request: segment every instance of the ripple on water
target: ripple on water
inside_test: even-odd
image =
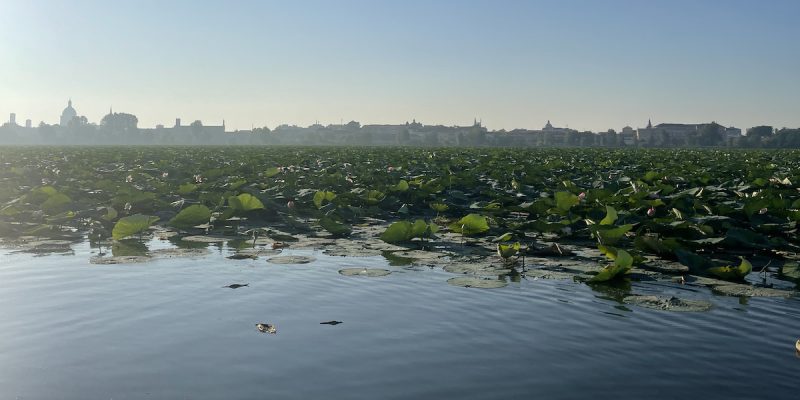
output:
[[[454,275],[439,268],[402,269],[390,267],[383,257],[342,258],[311,251],[289,251],[290,256],[315,258],[307,268],[265,268],[263,260],[227,261],[228,251],[215,252],[203,258],[160,258],[144,264],[89,265],[92,248],[75,246],[75,255],[35,257],[23,254],[3,254],[0,269],[0,397],[55,398],[89,398],[105,392],[110,397],[199,398],[317,398],[335,396],[351,398],[528,398],[533,394],[545,398],[794,398],[800,366],[793,347],[800,334],[800,303],[797,299],[715,296],[707,288],[645,282],[608,288],[567,281],[522,279],[495,290],[468,290],[446,284]],[[672,313],[631,306],[624,312],[624,297],[658,295],[710,300],[715,307],[703,313]],[[355,279],[338,273],[344,268],[384,268],[396,272],[378,279]],[[278,335],[260,335],[253,326],[262,321],[278,326]],[[249,282],[247,290],[221,289],[232,282]],[[331,320],[346,321],[334,329],[318,323]]]

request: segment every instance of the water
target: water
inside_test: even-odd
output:
[[[800,301],[796,299],[748,299],[712,296],[704,289],[634,283],[633,292],[678,293],[685,297],[712,298],[714,310],[703,313],[669,313],[622,305],[585,285],[567,281],[523,280],[500,289],[488,290],[454,287],[445,283],[452,275],[435,268],[409,269],[390,267],[384,259],[331,257],[308,251],[284,251],[288,254],[316,256],[318,261],[304,265],[272,265],[263,260],[225,260],[229,250],[216,248],[210,256],[194,259],[162,259],[143,264],[93,265],[87,262],[93,250],[86,244],[74,246],[74,254],[37,256],[0,251],[0,399],[186,399],[253,398],[307,399],[322,398],[373,399],[413,398],[506,399],[548,398],[641,399],[705,398],[710,399],[797,399],[800,359],[795,355],[794,343],[800,336]],[[377,278],[340,276],[338,269],[357,266],[389,268],[393,274]],[[254,326],[257,322],[273,323],[278,331],[276,335],[260,334]],[[251,284],[236,290],[221,287],[233,283]],[[328,320],[344,321],[338,326],[318,324]]]

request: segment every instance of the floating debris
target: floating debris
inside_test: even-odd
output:
[[[225,286],[222,287],[224,288],[236,289],[239,288],[249,286],[249,284],[238,284],[234,283],[236,284],[232,284]]]
[[[688,300],[675,297],[669,297],[650,295],[634,295],[630,296],[626,296],[623,300],[624,303],[651,309],[658,310],[678,312],[701,312],[710,310],[713,306],[711,302],[702,300]]]
[[[277,330],[275,326],[271,324],[259,323],[255,325],[259,332],[263,333],[276,334]]]
[[[275,257],[270,257],[267,261],[274,264],[305,264],[310,263],[316,260],[314,257],[306,256],[277,256]]]
[[[368,268],[347,268],[339,270],[339,274],[346,276],[358,276],[375,277],[379,277],[388,275],[392,272],[386,269]]]
[[[342,321],[331,320],[331,321],[322,322],[319,324],[332,325],[337,325],[343,323]],[[800,341],[799,342],[800,344]]]
[[[472,288],[492,289],[497,288],[501,288],[507,286],[507,284],[504,280],[491,279],[469,276],[465,276],[461,277],[456,277],[448,279],[447,283],[453,286]]]

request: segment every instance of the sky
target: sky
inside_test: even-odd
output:
[[[363,124],[395,124],[415,120],[427,124],[470,125],[476,117],[490,129],[540,128],[549,120],[556,126],[596,131],[665,122],[695,123],[712,121],[745,129],[752,126],[800,127],[800,0],[485,0],[470,0],[180,1],[0,0],[0,122],[15,111],[18,122],[28,119],[55,124],[69,97],[79,114],[96,123],[111,109],[137,115],[140,127],[171,126],[179,116],[186,124],[198,119],[208,126],[225,123],[229,130],[285,124],[341,123],[356,120]]]

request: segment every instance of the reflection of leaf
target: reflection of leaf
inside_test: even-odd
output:
[[[252,195],[248,193],[243,193],[237,196],[232,196],[228,198],[228,203],[233,209],[237,211],[246,212],[260,209],[264,209],[264,205],[259,199]]]
[[[180,228],[189,228],[208,222],[211,217],[211,212],[209,208],[203,205],[197,204],[185,208],[179,212],[176,216],[169,221],[170,225]]]
[[[116,223],[112,231],[112,237],[117,240],[119,240],[144,231],[148,229],[150,225],[158,221],[159,217],[138,214],[122,218]]]
[[[474,235],[489,231],[489,226],[486,217],[478,214],[470,214],[449,225],[450,230],[465,235]]]
[[[752,271],[752,264],[743,257],[740,257],[741,261],[740,265],[737,267],[730,266],[714,267],[709,268],[708,272],[716,276],[726,280],[741,280],[748,274]]]
[[[136,240],[122,240],[120,241],[116,241],[112,244],[111,248],[113,257],[141,256],[146,256],[148,251],[146,245],[140,241]]]

